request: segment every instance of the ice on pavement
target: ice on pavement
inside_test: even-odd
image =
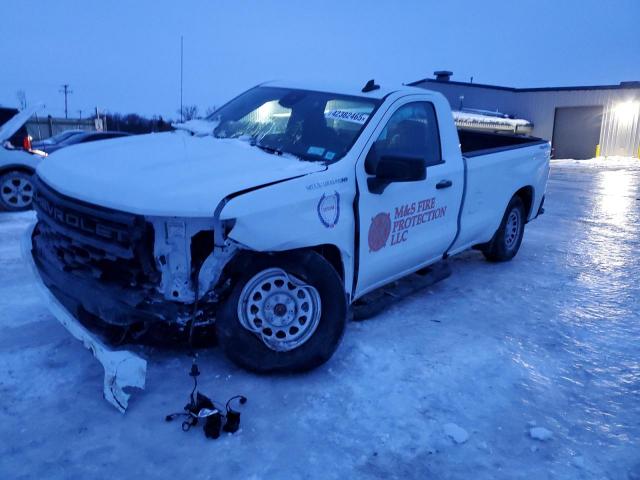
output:
[[[553,438],[553,433],[549,430],[543,427],[534,427],[529,430],[529,434],[531,438],[542,441],[547,441]]]
[[[638,167],[639,159],[630,157],[613,156],[611,157],[597,157],[589,159],[580,160],[574,159],[561,159],[551,160],[551,165],[559,167],[588,167],[609,169],[616,168],[626,168],[635,169]]]
[[[102,371],[95,359],[55,321],[44,307],[19,256],[19,236],[34,216],[30,213],[0,215],[0,478],[176,478],[339,479],[346,478],[523,479],[534,478],[627,479],[640,477],[640,169],[638,161],[553,162],[544,215],[527,226],[522,249],[512,263],[487,264],[478,252],[470,251],[452,260],[452,277],[397,304],[370,321],[349,324],[342,345],[330,363],[305,375],[256,377],[229,364],[218,349],[199,352],[201,391],[218,401],[242,393],[250,399],[242,409],[242,432],[213,441],[205,439],[200,428],[183,434],[178,423],[164,423],[164,415],[182,408],[192,387],[188,352],[181,348],[143,348],[149,363],[146,391],[132,397],[127,415],[122,416],[101,398]],[[442,432],[445,423],[454,423],[473,432],[466,443],[457,446]],[[531,421],[553,432],[553,441],[535,443],[529,435]]]
[[[455,443],[460,444],[465,442],[469,439],[469,435],[467,431],[454,423],[448,423],[443,426],[444,433],[454,441]]]

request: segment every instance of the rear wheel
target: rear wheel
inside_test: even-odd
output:
[[[506,210],[501,223],[492,240],[483,251],[484,256],[490,261],[499,262],[511,260],[517,253],[520,247],[524,233],[524,227],[526,219],[524,204],[519,196],[515,196],[511,200]]]
[[[342,337],[346,321],[347,303],[341,279],[330,263],[317,253],[309,251],[256,257],[249,267],[237,280],[229,296],[219,309],[216,321],[216,331],[219,343],[226,355],[234,362],[243,367],[256,372],[281,372],[304,371],[314,368],[325,362],[333,355]]]
[[[14,211],[28,210],[32,205],[34,189],[31,175],[22,171],[11,171],[0,176],[0,204],[5,210]]]

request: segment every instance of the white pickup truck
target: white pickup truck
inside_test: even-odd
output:
[[[97,353],[91,328],[108,325],[135,335],[161,324],[177,325],[187,332],[193,324],[215,323],[219,344],[231,360],[253,371],[299,371],[316,367],[332,357],[344,332],[349,306],[370,291],[475,246],[491,261],[508,261],[517,254],[526,224],[541,213],[549,169],[550,143],[534,137],[456,130],[449,104],[441,94],[413,87],[382,89],[371,81],[363,89],[337,90],[276,83],[262,84],[236,97],[206,119],[177,125],[177,131],[99,142],[60,152],[37,168],[35,204],[38,220],[29,236],[27,252],[66,326]]]

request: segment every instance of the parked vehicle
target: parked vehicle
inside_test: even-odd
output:
[[[33,196],[33,189],[32,176],[38,164],[46,153],[31,148],[30,139],[24,125],[28,120],[41,106],[37,105],[16,113],[0,127],[0,210],[19,211],[31,208]]]
[[[21,148],[24,143],[24,139],[29,136],[25,125],[23,123],[9,138],[5,140],[10,142],[13,146],[17,148]],[[0,127],[1,127],[19,113],[19,110],[15,108],[5,107],[0,107]]]
[[[361,90],[326,90],[275,83],[258,86],[230,101],[207,119],[177,125],[178,131],[118,140],[103,147],[86,145],[58,153],[38,168],[36,203],[38,223],[26,239],[26,247],[63,323],[95,353],[111,376],[105,395],[122,399],[119,384],[107,347],[79,322],[97,322],[142,332],[156,324],[172,324],[188,330],[193,323],[215,323],[219,344],[228,357],[243,367],[257,372],[310,370],[328,360],[336,350],[345,327],[349,305],[374,289],[475,246],[491,261],[508,261],[519,251],[526,224],[541,214],[549,168],[549,142],[533,137],[456,130],[448,102],[441,94],[409,86],[386,90],[370,82]]]
[[[52,147],[66,140],[75,135],[85,133],[85,130],[66,130],[53,136],[43,140],[32,142],[32,147],[48,153],[51,151]]]
[[[49,154],[55,152],[60,149],[74,145],[98,141],[112,139],[131,135],[130,133],[114,131],[80,131],[80,132],[70,135],[66,138],[53,144],[44,146],[43,150]]]

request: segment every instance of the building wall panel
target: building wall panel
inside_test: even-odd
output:
[[[615,86],[608,88],[604,87],[565,89],[516,89],[450,82],[423,81],[415,86],[442,92],[454,109],[460,109],[460,96],[464,96],[462,103],[463,107],[497,111],[531,121],[534,125],[532,135],[552,141],[554,127],[554,119],[556,108],[569,107],[602,107],[603,111],[600,143],[601,155],[638,156],[640,145],[640,88],[619,87]],[[631,112],[619,108],[623,104],[629,104]]]

